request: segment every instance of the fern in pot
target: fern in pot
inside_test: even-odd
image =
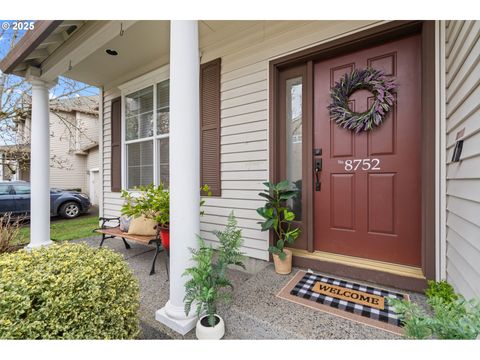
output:
[[[225,322],[217,313],[217,307],[220,302],[231,302],[233,286],[228,278],[227,269],[230,264],[245,268],[243,262],[244,257],[240,250],[242,243],[241,231],[237,227],[237,222],[232,212],[228,219],[228,223],[224,231],[218,231],[214,232],[219,240],[219,247],[216,253],[212,246],[206,244],[202,238],[198,236],[199,249],[190,249],[195,266],[187,269],[183,275],[191,278],[185,283],[186,293],[184,300],[186,316],[195,306],[198,319],[196,327],[196,335],[198,339],[221,339],[225,332]]]
[[[293,199],[298,196],[299,190],[291,184],[287,179],[276,184],[269,182],[263,183],[267,188],[258,195],[266,199],[265,205],[257,209],[257,213],[266,220],[259,222],[262,231],[274,230],[274,242],[269,248],[274,260],[275,269],[278,274],[290,274],[292,266],[292,252],[285,246],[293,244],[300,234],[300,228],[294,226],[295,214],[288,205],[288,201]]]

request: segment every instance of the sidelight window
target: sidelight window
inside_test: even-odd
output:
[[[302,216],[301,192],[302,190],[302,127],[303,117],[302,110],[303,98],[302,77],[296,77],[286,80],[286,150],[286,178],[295,185],[300,191],[298,196],[290,200],[289,205],[294,210],[297,220],[301,220]]]

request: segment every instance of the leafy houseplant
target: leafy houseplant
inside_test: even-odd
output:
[[[162,182],[159,186],[155,186],[152,184],[145,186],[135,187],[136,192],[129,192],[122,189],[121,196],[126,200],[121,210],[122,214],[135,217],[142,216],[154,220],[158,225],[160,232],[163,246],[168,249],[169,245],[169,228],[170,214],[169,210],[170,206],[170,194],[169,189],[165,189]],[[208,185],[203,185],[200,190],[209,196],[211,192]],[[205,200],[201,199],[200,206],[204,205]],[[201,211],[199,215],[203,215],[203,211]]]
[[[120,196],[126,200],[121,210],[122,214],[135,217],[144,216],[147,218],[152,219],[162,228],[168,228],[169,220],[169,209],[170,195],[168,189],[165,189],[162,183],[158,186],[151,184],[147,186],[142,186],[135,188],[136,192],[129,192],[123,189]]]
[[[429,281],[429,287],[426,292],[427,298],[427,303],[431,310],[431,314],[428,314],[416,304],[404,300],[392,299],[388,299],[389,303],[394,307],[404,324],[405,332],[406,337],[416,339],[436,338],[441,339],[475,339],[480,333],[480,302],[475,299],[467,301],[460,295],[456,294],[450,284],[444,281],[440,282]]]
[[[237,222],[232,211],[229,216],[227,225],[224,231],[218,231],[214,232],[220,242],[217,255],[215,253],[213,247],[205,244],[207,243],[198,235],[199,249],[190,249],[192,254],[192,259],[197,265],[187,269],[183,275],[191,278],[185,283],[186,293],[184,300],[185,302],[185,314],[189,314],[194,303],[196,307],[196,314],[199,319],[197,323],[196,333],[198,339],[219,339],[223,337],[225,329],[223,319],[216,313],[217,309],[217,304],[222,301],[228,303],[231,299],[231,293],[227,291],[221,291],[225,288],[234,289],[227,275],[227,266],[234,265],[244,268],[243,261],[244,257],[240,250],[241,244],[243,243],[241,232],[237,227]]]
[[[169,212],[170,194],[168,189],[165,189],[163,183],[160,183],[160,185],[156,186],[152,184],[145,186],[140,186],[135,188],[135,192],[129,192],[122,189],[121,196],[126,200],[121,210],[121,214],[135,217],[145,216],[143,217],[154,220],[157,225],[157,234],[160,233],[162,244],[164,248],[168,250],[169,246]]]
[[[288,207],[287,202],[297,196],[299,190],[292,186],[288,179],[275,184],[268,182],[263,183],[267,188],[258,195],[266,199],[265,205],[257,209],[257,213],[266,220],[260,222],[262,231],[273,230],[275,235],[274,244],[268,247],[273,256],[277,273],[283,274],[287,274],[291,272],[291,251],[285,248],[286,245],[291,245],[297,239],[300,234],[300,228],[292,226],[295,219],[295,213]]]

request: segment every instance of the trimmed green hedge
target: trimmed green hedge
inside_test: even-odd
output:
[[[63,244],[27,251],[23,250],[13,253],[0,255],[0,338],[5,339],[133,339],[139,334],[138,314],[139,304],[139,287],[138,282],[121,255],[108,249],[94,249],[85,244]]]

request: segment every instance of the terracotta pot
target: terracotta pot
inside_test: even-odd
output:
[[[160,229],[160,235],[162,243],[162,245],[166,251],[167,250],[169,249],[169,229],[162,229],[164,228]]]
[[[197,339],[202,340],[220,340],[224,336],[225,332],[225,324],[223,319],[219,315],[215,314],[215,318],[216,322],[215,326],[213,327],[208,326],[207,316],[204,316],[199,319],[196,326],[196,333]]]
[[[284,252],[286,253],[286,259],[282,261],[278,255],[274,254],[272,254],[274,262],[276,272],[283,275],[290,274],[292,269],[292,251],[284,248]]]

